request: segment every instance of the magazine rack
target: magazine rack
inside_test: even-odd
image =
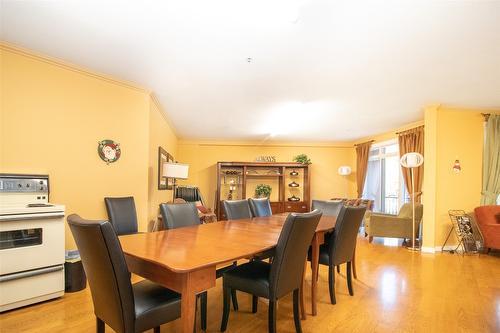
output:
[[[452,232],[455,231],[456,236],[459,242],[455,249],[449,250],[450,254],[456,252],[462,246],[463,252],[461,253],[474,254],[478,253],[481,243],[480,239],[480,235],[478,235],[477,230],[475,231],[472,225],[472,217],[467,214],[462,210],[449,210],[448,212],[452,225],[450,230],[442,247],[442,251],[445,252],[444,248],[450,237]]]

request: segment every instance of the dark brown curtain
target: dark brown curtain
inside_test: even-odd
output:
[[[399,151],[400,157],[409,152],[416,152],[424,155],[424,126],[420,126],[409,130],[398,133]],[[413,168],[415,189],[415,202],[421,202],[424,166],[422,165],[417,168]],[[410,169],[402,167],[403,178],[404,178],[406,188],[411,197],[413,190],[411,187],[411,176]]]
[[[356,164],[356,168],[357,188],[358,198],[362,197],[364,187],[367,171],[368,161],[370,149],[372,141],[368,141],[370,142],[363,143],[356,145],[356,151],[357,157]]]

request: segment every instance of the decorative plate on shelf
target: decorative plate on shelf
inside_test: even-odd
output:
[[[121,155],[121,151],[120,144],[112,140],[103,140],[99,142],[98,141],[98,146],[97,150],[100,158],[105,162],[108,164],[111,163],[115,162],[119,159]]]

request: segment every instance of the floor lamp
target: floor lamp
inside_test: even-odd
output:
[[[168,182],[168,178],[172,178],[173,180],[173,185],[172,183],[173,191],[173,197],[172,202],[173,204],[176,197],[176,180],[179,179],[188,179],[188,175],[189,165],[185,164],[177,163],[172,163],[168,162],[170,163],[164,163],[163,166],[162,175],[167,178],[167,184]]]
[[[408,249],[415,251],[419,251],[419,248],[415,248],[415,233],[416,229],[415,222],[415,199],[414,176],[414,171],[413,169],[418,167],[422,165],[424,160],[423,156],[419,153],[415,152],[411,152],[403,155],[400,160],[402,167],[410,169],[411,181],[411,188],[412,194],[411,192],[412,208],[412,247]]]

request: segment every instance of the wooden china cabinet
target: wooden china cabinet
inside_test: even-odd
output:
[[[287,163],[253,162],[217,162],[217,182],[216,205],[216,212],[218,220],[223,220],[226,218],[224,213],[223,204],[223,200],[238,200],[256,197],[255,192],[256,187],[261,184],[269,185],[272,188],[270,196],[271,206],[273,214],[288,212],[306,212],[310,211],[310,174],[309,165],[291,162]]]

